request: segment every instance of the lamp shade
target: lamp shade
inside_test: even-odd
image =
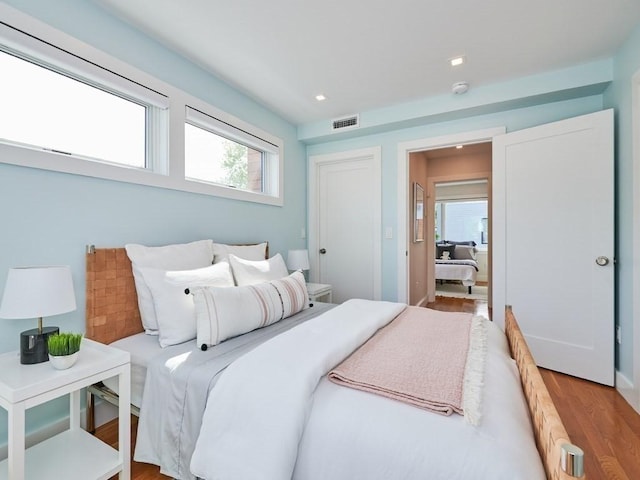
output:
[[[60,314],[76,310],[76,303],[70,267],[66,266],[36,266],[34,267],[16,267],[9,270],[0,309],[0,318],[15,319],[36,318]]]
[[[309,261],[308,250],[304,249],[298,250],[289,250],[287,260],[287,266],[289,270],[310,270]]]

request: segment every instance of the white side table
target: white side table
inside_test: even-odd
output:
[[[0,355],[0,406],[8,412],[8,458],[0,462],[0,480],[60,479],[71,480],[105,479],[119,473],[119,479],[130,480],[130,353],[84,338],[76,365],[66,370],[56,371],[49,362],[32,365],[21,365],[18,351]],[[118,376],[120,397],[118,451],[80,428],[80,393],[82,388],[113,376]],[[27,409],[70,393],[70,414],[69,429],[25,450],[25,413]]]
[[[332,286],[328,284],[308,283],[306,284],[309,297],[310,301],[319,301],[321,302],[332,303]]]

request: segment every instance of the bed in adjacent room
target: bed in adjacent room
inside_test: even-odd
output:
[[[472,288],[476,283],[477,274],[479,270],[476,255],[477,252],[475,242],[471,241],[445,241],[436,243],[435,274],[436,281],[458,281],[464,286],[468,288],[468,293],[472,294]]]
[[[570,478],[560,468],[561,445],[570,442],[546,391],[510,311],[507,326],[513,361],[505,335],[491,322],[464,314],[448,314],[391,302],[352,300],[338,306],[315,304],[311,309],[299,303],[305,283],[296,276],[239,286],[210,286],[181,271],[178,278],[194,285],[190,289],[196,331],[173,327],[163,335],[163,326],[171,325],[158,316],[157,332],[142,320],[130,261],[124,249],[96,249],[87,254],[87,336],[132,351],[132,378],[138,378],[139,426],[135,460],[159,464],[163,473],[178,478],[262,479],[445,478],[511,479]],[[348,358],[363,350],[377,352],[373,365],[401,364],[403,351],[419,355],[408,362],[443,366],[432,371],[443,387],[433,388],[418,406],[398,397],[414,397],[414,390],[387,384],[368,381],[386,368],[370,368],[364,378],[352,377]],[[397,342],[407,338],[423,338],[439,358],[420,358],[422,349],[398,348]],[[251,269],[264,260],[247,260],[238,270],[245,280],[262,276]],[[382,337],[383,332],[400,332],[408,316],[423,329],[419,335],[413,329]],[[257,315],[250,306],[252,294],[268,307]],[[464,352],[452,356],[454,346],[440,339],[452,338]],[[347,386],[329,380],[329,372],[335,378],[345,375]],[[455,368],[444,367],[453,357],[459,359]],[[421,382],[409,379],[402,382],[422,388]],[[480,363],[485,365],[480,383],[477,378]],[[442,400],[442,391],[455,392]],[[465,324],[460,331],[445,330]]]

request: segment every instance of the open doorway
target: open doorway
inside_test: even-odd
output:
[[[488,219],[489,215],[488,200],[488,179],[483,179],[435,183],[434,229],[436,250],[435,257],[435,295],[443,297],[466,298],[488,301],[488,260],[489,240]]]
[[[413,152],[409,156],[409,204],[414,208],[410,214],[414,220],[410,225],[411,240],[408,250],[409,290],[409,302],[413,305],[424,305],[435,300],[435,295],[456,296],[475,298],[481,296],[483,301],[490,297],[491,267],[490,231],[491,227],[491,178],[492,142],[486,142]],[[420,220],[416,216],[416,184],[425,190],[422,223],[425,235],[416,235]],[[461,265],[468,264],[467,269],[472,269],[475,274],[448,274],[436,273],[436,258],[456,267],[448,267],[450,272],[466,269]],[[444,249],[448,251],[443,260]]]

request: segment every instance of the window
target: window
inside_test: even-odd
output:
[[[488,204],[487,200],[474,200],[472,201],[448,201],[436,202],[435,207],[436,229],[436,240],[465,241],[474,240],[478,246],[487,242],[483,235],[484,231],[486,236],[486,222],[488,215]]]
[[[276,175],[279,168],[279,149],[277,145],[192,108],[187,106],[185,130],[185,177],[190,180],[206,182],[256,193],[271,195],[277,192],[277,183],[270,180]]]
[[[194,96],[32,19],[10,9],[12,26],[0,21],[0,162],[31,167],[279,206],[283,205],[283,140],[222,111]],[[0,16],[5,12],[0,1]]]
[[[0,52],[0,70],[3,74],[0,80],[0,139],[5,142],[16,143],[63,153],[141,168],[146,167],[145,148],[146,110],[145,106],[132,102],[69,77],[4,52]]]
[[[163,123],[168,104],[166,97],[124,77],[36,38],[22,33],[3,24],[0,30],[0,102],[0,141],[7,144],[33,148],[84,159],[143,169],[157,167],[159,162],[150,160],[151,154],[159,154],[157,146],[163,142],[154,132],[160,132],[157,123]]]

